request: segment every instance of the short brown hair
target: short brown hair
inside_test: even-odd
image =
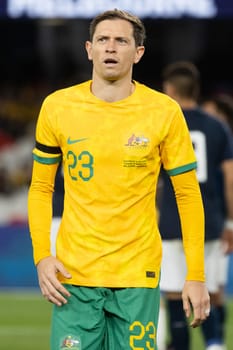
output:
[[[125,20],[131,23],[133,28],[133,34],[135,41],[136,47],[144,45],[144,41],[146,37],[146,33],[144,25],[140,19],[138,17],[131,14],[125,11],[115,9],[113,10],[105,11],[97,16],[91,21],[89,29],[90,40],[92,41],[96,28],[97,25],[101,22],[105,20],[109,20],[120,19]]]
[[[172,84],[175,88],[177,92],[181,97],[188,98],[192,98],[196,99],[199,97],[200,89],[200,76],[199,71],[195,65],[191,62],[187,61],[179,61],[170,64],[166,66],[162,73],[162,78],[163,82],[168,82]]]

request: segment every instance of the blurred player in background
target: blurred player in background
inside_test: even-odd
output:
[[[92,22],[90,28],[90,41],[85,42],[88,58],[93,64],[92,80],[56,92],[47,97],[42,106],[36,128],[36,145],[33,151],[34,162],[31,186],[29,192],[29,222],[40,287],[45,298],[54,304],[52,321],[51,350],[75,347],[84,350],[121,350],[143,348],[156,349],[156,337],[160,297],[159,283],[162,248],[155,210],[155,193],[161,163],[171,176],[181,217],[187,265],[187,273],[183,291],[183,302],[187,318],[193,314],[190,321],[191,327],[197,327],[208,317],[210,310],[209,295],[205,284],[204,265],[204,216],[200,190],[195,171],[196,160],[187,126],[180,108],[177,103],[166,96],[132,80],[133,65],[139,62],[144,53],[145,27],[138,18],[123,11],[113,10],[99,15]],[[51,256],[50,231],[52,215],[52,198],[55,174],[61,159],[63,163],[65,193],[63,215],[56,242],[56,257]]]
[[[225,93],[221,93],[206,98],[202,101],[201,106],[203,110],[204,110],[211,115],[228,124],[233,134],[233,97],[230,95]]]
[[[205,98],[202,102],[201,106],[203,110],[207,112],[210,116],[214,117],[227,124],[230,128],[233,136],[233,98],[230,94],[222,93]],[[227,312],[225,300],[225,289],[227,282],[228,277],[229,257],[227,253],[227,245],[222,253],[221,259],[219,259],[220,271],[220,282],[219,291],[215,299],[215,311],[218,315],[219,323],[219,327],[218,331],[222,340],[225,336],[225,327],[227,319]],[[217,177],[218,181],[217,186],[218,184],[220,198],[222,198],[222,207],[223,213],[226,219],[225,228],[229,227],[232,231],[233,225],[227,219],[227,214],[228,216],[226,205],[223,176],[222,171],[219,171]],[[225,229],[223,233],[225,235],[231,234]],[[224,240],[225,242],[228,240]]]
[[[233,150],[230,130],[221,123],[202,111],[198,105],[200,82],[199,72],[191,62],[177,62],[166,67],[163,76],[163,91],[179,103],[184,113],[191,136],[198,162],[197,173],[203,199],[205,212],[205,259],[207,286],[210,293],[212,307],[210,316],[202,328],[207,350],[224,350],[222,335],[218,333],[218,317],[214,311],[214,307],[219,290],[219,284],[222,278],[219,268],[219,261],[223,247],[227,247],[227,252],[231,252],[233,248]],[[170,180],[163,170],[162,177],[163,186],[161,200],[159,205],[160,213],[160,221],[159,226],[163,242],[163,256],[161,272],[161,289],[164,293],[167,305],[169,330],[171,335],[172,350],[190,350],[190,335],[182,304],[182,286],[186,275],[185,258],[182,248],[182,236],[181,231],[182,223],[180,223],[176,204]],[[217,184],[217,173],[221,169],[224,180],[224,191],[228,225],[225,227],[225,216],[222,210],[221,199]],[[224,246],[220,239],[225,239]]]

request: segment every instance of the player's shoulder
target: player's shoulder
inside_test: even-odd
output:
[[[164,111],[165,113],[167,112],[171,117],[173,113],[174,113],[181,110],[181,109],[178,103],[173,99],[169,96],[162,92],[141,83],[137,82],[136,81],[136,86],[140,95],[140,99],[145,103],[150,106],[154,106],[155,109],[159,109]]]
[[[89,88],[90,84],[90,81],[85,81],[85,82],[59,89],[56,90],[52,92],[44,99],[44,103],[52,103],[64,100],[64,99],[67,100],[75,98],[82,98],[85,96],[86,92]]]
[[[195,130],[196,129],[201,131],[206,134],[210,138],[221,141],[222,142],[228,142],[229,139],[231,139],[231,131],[227,124],[222,121],[221,121],[214,116],[209,114],[201,109],[202,108],[198,107],[190,110],[183,110],[184,114],[185,117],[188,125],[191,130]],[[214,143],[217,145],[217,142]]]

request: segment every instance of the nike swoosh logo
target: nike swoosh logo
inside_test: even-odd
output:
[[[86,138],[74,139],[70,139],[70,136],[67,140],[67,144],[73,144],[83,141],[88,139]]]

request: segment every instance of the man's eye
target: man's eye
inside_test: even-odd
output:
[[[123,38],[119,38],[118,41],[121,43],[127,43],[127,40]]]

